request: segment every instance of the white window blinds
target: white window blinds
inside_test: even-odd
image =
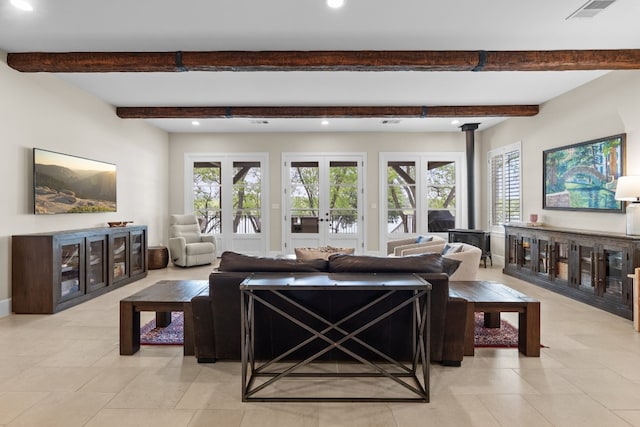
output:
[[[490,214],[489,216],[492,227],[498,227],[508,222],[521,220],[521,163],[520,158],[521,154],[520,143],[516,143],[500,149],[489,152],[489,172]]]

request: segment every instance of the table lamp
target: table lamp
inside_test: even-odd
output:
[[[635,176],[627,176],[619,177],[616,188],[615,199],[618,200],[631,202],[627,205],[626,212],[626,235],[640,235],[640,175]]]

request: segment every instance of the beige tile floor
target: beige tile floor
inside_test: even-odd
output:
[[[480,269],[480,279],[501,281],[542,301],[542,343],[549,347],[542,349],[540,358],[525,358],[513,349],[478,349],[474,358],[466,357],[460,369],[433,365],[431,369],[431,403],[367,404],[319,403],[242,403],[240,397],[240,363],[197,364],[193,357],[182,357],[182,347],[143,346],[135,356],[120,356],[118,346],[118,300],[161,279],[205,279],[211,267],[181,269],[171,268],[151,271],[147,278],[55,315],[11,315],[0,319],[0,426],[154,426],[214,426],[231,427],[264,426],[285,427],[370,426],[391,427],[430,426],[640,426],[640,333],[634,332],[631,322],[501,274],[500,268]],[[144,321],[152,315],[144,313]]]

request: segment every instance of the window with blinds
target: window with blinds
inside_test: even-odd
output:
[[[516,143],[497,150],[489,151],[489,172],[490,214],[489,216],[492,227],[499,227],[508,222],[521,220],[521,152],[520,143]]]

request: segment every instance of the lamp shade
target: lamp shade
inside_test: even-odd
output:
[[[625,176],[619,177],[617,183],[616,188],[615,199],[625,201],[640,201],[640,175],[631,175],[629,176]]]

